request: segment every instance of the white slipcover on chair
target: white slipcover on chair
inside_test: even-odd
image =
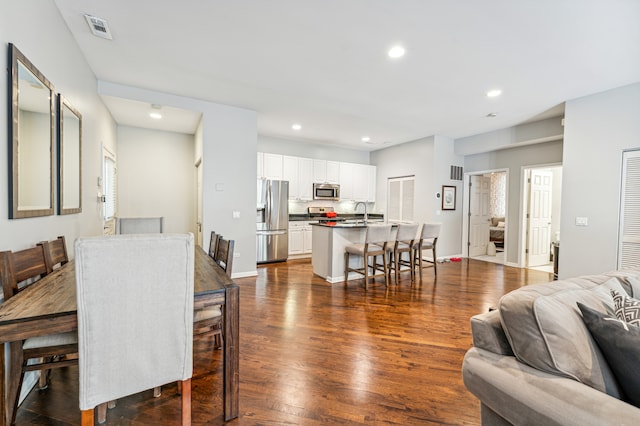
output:
[[[183,381],[183,394],[190,396],[190,380],[192,373],[194,279],[194,243],[192,234],[145,234],[86,238],[79,238],[75,243],[78,316],[79,389],[80,409],[84,411],[113,400],[176,381]],[[183,400],[183,425],[187,414],[190,424],[190,401]]]

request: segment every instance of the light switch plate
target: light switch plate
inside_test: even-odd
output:
[[[578,226],[588,226],[588,218],[586,217],[576,217],[575,221],[575,225]]]
[[[239,219],[240,217],[240,211],[233,211],[232,216],[235,219]]]

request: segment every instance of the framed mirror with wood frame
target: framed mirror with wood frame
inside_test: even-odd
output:
[[[54,128],[55,105],[53,84],[10,42],[8,51],[10,84],[9,139],[9,219],[54,215]]]
[[[58,94],[57,110],[58,124],[57,164],[58,168],[58,215],[81,213],[82,209],[82,186],[81,182],[82,162],[82,115],[62,95]]]

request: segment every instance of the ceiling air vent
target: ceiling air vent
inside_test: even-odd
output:
[[[88,15],[84,15],[86,19],[92,33],[96,36],[107,39],[112,40],[112,36],[107,23],[106,20],[94,16]]]

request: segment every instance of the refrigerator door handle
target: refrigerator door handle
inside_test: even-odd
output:
[[[272,203],[271,186],[271,181],[267,181],[266,194],[266,200],[267,206],[266,211],[267,215],[266,216],[265,221],[270,227],[271,221],[271,214],[273,206]]]
[[[268,230],[258,230],[257,233],[257,235],[281,235],[286,234],[289,232],[286,230],[274,230],[276,231]]]

